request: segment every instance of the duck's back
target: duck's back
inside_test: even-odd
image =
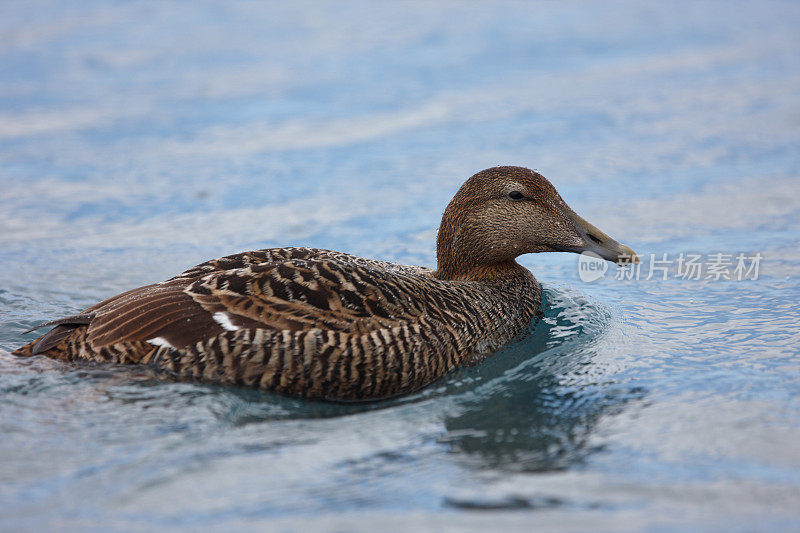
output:
[[[361,399],[385,397],[417,389],[438,378],[450,370],[504,344],[523,329],[540,307],[541,291],[533,277],[525,268],[494,282],[436,280],[430,270],[359,258],[348,254],[305,248],[277,248],[239,254],[203,263],[165,282],[134,289],[98,304],[73,317],[54,322],[58,326],[43,337],[16,351],[17,355],[41,354],[60,359],[146,364],[183,378],[256,386],[293,395],[322,398]]]

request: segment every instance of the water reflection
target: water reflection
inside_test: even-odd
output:
[[[609,391],[603,382],[584,373],[598,352],[596,342],[608,325],[609,317],[605,310],[578,294],[564,291],[550,290],[546,293],[550,303],[545,307],[545,316],[530,335],[503,350],[475,371],[489,379],[463,398],[458,414],[445,418],[446,433],[441,439],[453,454],[461,456],[467,463],[482,468],[531,472],[565,469],[580,462],[597,449],[590,437],[601,417],[617,410],[626,402],[643,394],[635,389]]]

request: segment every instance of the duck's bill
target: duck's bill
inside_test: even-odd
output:
[[[639,257],[632,248],[615,240],[591,224],[572,211],[570,214],[579,238],[583,241],[580,245],[562,248],[563,251],[569,251],[577,253],[590,252],[595,254],[601,258],[621,265],[625,265],[633,263],[639,263]]]

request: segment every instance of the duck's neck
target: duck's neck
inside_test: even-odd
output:
[[[527,270],[512,259],[506,262],[483,265],[476,265],[471,268],[454,268],[450,265],[438,266],[436,271],[432,275],[438,279],[448,281],[478,281],[487,283],[501,281],[527,274]]]
[[[491,243],[488,235],[466,229],[464,219],[457,210],[451,209],[452,205],[445,211],[437,238],[437,269],[433,274],[437,279],[456,281],[479,281],[490,282],[526,274],[528,271],[507,254],[501,255],[497,253],[497,248]]]

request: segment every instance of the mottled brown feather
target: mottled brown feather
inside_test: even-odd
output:
[[[64,333],[45,354],[56,358],[145,363],[184,378],[262,386],[289,394],[324,398],[355,399],[389,396],[414,389],[446,373],[472,353],[498,346],[519,332],[539,306],[539,287],[528,272],[521,268],[516,279],[496,283],[448,282],[435,279],[428,269],[396,265],[323,250],[307,249],[274,249],[243,254],[205,263],[165,282],[147,286],[92,307],[91,322]],[[232,331],[224,329],[213,315],[224,312]],[[510,301],[501,296],[510,291],[517,295]],[[491,308],[484,310],[478,301],[487,302]],[[502,317],[517,314],[511,322]],[[66,357],[50,352],[68,352]],[[261,344],[252,344],[257,335]]]

